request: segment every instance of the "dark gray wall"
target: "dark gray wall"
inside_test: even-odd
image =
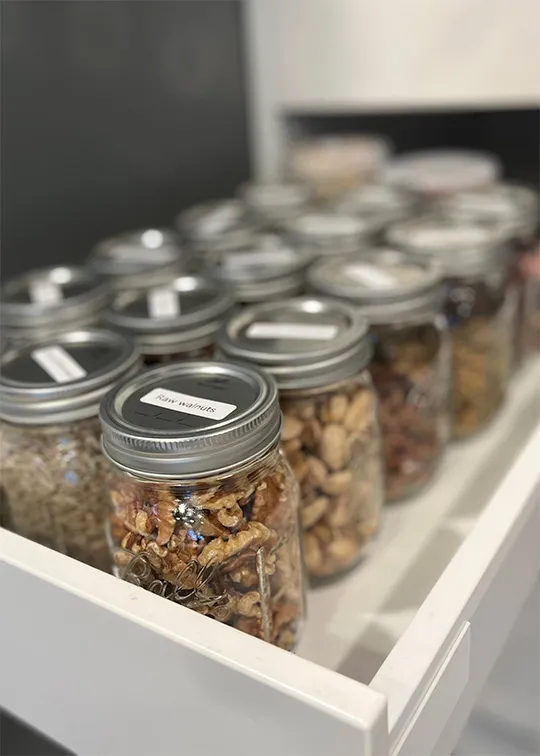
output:
[[[2,244],[3,278],[41,263],[83,260],[91,244],[109,234],[138,226],[168,224],[179,209],[200,200],[227,195],[248,176],[248,165],[239,2],[224,0],[102,0],[2,0]]]

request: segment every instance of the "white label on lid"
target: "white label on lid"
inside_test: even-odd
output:
[[[61,287],[49,279],[44,278],[29,281],[29,296],[31,301],[36,304],[45,305],[53,305],[62,301],[63,297],[63,293]]]
[[[180,298],[177,291],[169,286],[161,286],[152,288],[148,291],[147,298],[148,311],[151,318],[156,319],[164,319],[178,317],[181,313],[180,302]]]
[[[140,399],[141,403],[149,404],[157,407],[169,409],[174,411],[216,420],[221,420],[225,418],[236,409],[236,405],[186,394],[163,388],[154,388]]]
[[[87,374],[83,367],[61,346],[50,346],[36,349],[32,351],[32,358],[56,383],[66,383],[84,378]]]
[[[396,278],[389,273],[373,265],[358,263],[347,266],[344,271],[346,275],[367,286],[378,289],[385,289],[392,288],[396,283]]]
[[[266,267],[276,264],[281,265],[290,263],[292,258],[291,252],[286,249],[272,248],[272,241],[264,242],[265,249],[263,250],[229,253],[224,258],[224,267],[232,269]]]
[[[337,325],[327,324],[291,323],[271,322],[256,322],[249,325],[246,331],[246,337],[256,339],[286,339],[307,340],[324,341],[333,339],[338,334],[338,329]]]

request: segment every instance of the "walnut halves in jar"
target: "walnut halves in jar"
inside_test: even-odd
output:
[[[8,351],[2,357],[0,387],[0,433],[2,468],[2,486],[5,494],[9,526],[19,534],[101,569],[110,570],[111,562],[105,531],[107,500],[105,489],[107,466],[100,449],[99,401],[117,380],[140,368],[138,353],[132,343],[119,334],[97,329],[66,333],[51,341]]]
[[[300,486],[304,557],[311,578],[316,581],[336,576],[355,565],[365,553],[377,530],[382,499],[382,474],[376,400],[367,369],[371,354],[365,321],[346,305],[329,300],[312,298],[290,300],[248,308],[225,324],[218,338],[218,349],[229,357],[251,362],[263,367],[277,379],[284,419],[282,435],[283,446]]]
[[[111,510],[109,526],[110,542],[117,576],[193,610],[288,650],[295,649],[304,615],[304,589],[298,525],[298,486],[279,444],[282,421],[274,381],[252,368],[216,362],[186,362],[147,371],[111,393],[102,406],[103,449],[115,468],[110,488]]]

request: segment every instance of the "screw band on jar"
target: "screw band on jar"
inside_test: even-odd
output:
[[[304,184],[287,182],[289,183],[265,183],[261,184],[253,183],[245,184],[238,189],[238,194],[250,215],[256,223],[271,229],[279,226],[284,222],[298,215],[308,207],[312,199],[311,190]]]
[[[287,238],[295,245],[306,250],[313,257],[321,257],[345,254],[356,253],[367,245],[372,243],[374,238],[380,233],[384,226],[384,222],[381,218],[373,216],[367,217],[362,217],[334,212],[330,210],[322,211],[313,210],[301,214],[283,225],[283,231]]]
[[[241,201],[236,199],[229,199],[204,203],[184,210],[175,218],[175,225],[178,230],[190,248],[196,253],[212,250],[215,246],[223,244],[240,245],[250,242],[257,230],[257,225],[247,216],[246,209]]]
[[[217,362],[189,362],[150,370],[113,391],[102,404],[103,449],[115,468],[111,490],[110,538],[116,575],[149,590],[155,590],[168,599],[291,651],[296,645],[303,615],[303,586],[297,517],[298,493],[294,477],[279,446],[281,419],[274,382],[268,377],[252,368]]]
[[[300,486],[305,561],[311,578],[317,580],[326,579],[343,572],[357,563],[377,530],[382,488],[379,435],[376,417],[376,401],[366,369],[371,356],[366,323],[348,306],[326,299],[306,298],[250,307],[228,321],[218,337],[218,349],[228,357],[258,365],[274,376],[278,384],[284,419],[282,438],[284,448]]]

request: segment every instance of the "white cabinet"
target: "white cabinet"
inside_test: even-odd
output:
[[[5,531],[1,531],[0,611],[2,616],[0,705],[82,756],[172,756],[176,754],[210,754],[308,756],[448,755],[540,569],[539,529],[540,525],[540,361],[530,363],[513,382],[511,395],[500,415],[483,434],[450,450],[434,484],[417,499],[387,509],[375,555],[340,582],[309,594],[309,619],[297,655],[287,653]]]

